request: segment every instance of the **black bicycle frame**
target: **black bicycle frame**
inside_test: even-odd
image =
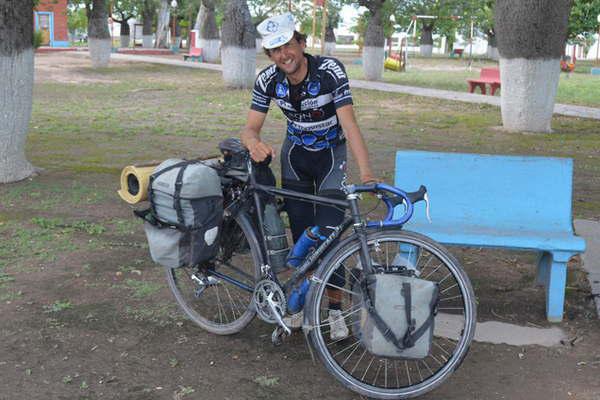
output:
[[[259,193],[296,200],[308,201],[331,206],[342,207],[351,211],[350,216],[345,217],[341,224],[333,228],[333,232],[312,252],[305,259],[283,286],[286,293],[309,271],[315,262],[331,245],[334,241],[353,224],[361,245],[361,262],[367,272],[372,269],[370,257],[365,256],[368,252],[366,237],[366,227],[361,218],[358,206],[358,195],[354,194],[348,195],[346,200],[336,199],[315,195],[308,194],[291,190],[278,188],[274,186],[257,184],[250,164],[249,173],[250,181],[243,191],[253,196],[258,221],[258,233],[261,239],[262,252],[267,264],[271,265],[267,239],[264,228],[262,212],[263,208]],[[253,292],[253,288],[224,274],[209,270],[207,272],[232,284],[246,291]],[[272,269],[263,272],[261,267],[261,272],[277,283],[281,284]]]

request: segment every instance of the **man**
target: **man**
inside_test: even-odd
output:
[[[241,133],[241,141],[248,149],[253,160],[258,162],[275,155],[274,148],[260,139],[260,132],[273,98],[287,118],[287,133],[281,151],[282,188],[334,198],[345,198],[342,188],[346,175],[346,143],[348,143],[359,168],[362,184],[375,181],[369,162],[367,149],[354,115],[352,97],[344,67],[337,59],[326,57],[314,57],[304,52],[306,45],[305,35],[295,31],[295,22],[290,12],[264,20],[257,28],[263,38],[262,42],[265,52],[274,64],[261,71],[256,80],[246,124]],[[327,236],[331,231],[328,227],[339,225],[343,221],[344,212],[332,206],[314,205],[309,202],[286,200],[286,208],[289,218],[294,242],[296,242],[306,228],[312,226],[319,226],[321,234]],[[329,318],[332,339],[337,340],[347,336],[348,332],[341,311],[341,293],[337,290],[330,290]],[[343,287],[343,276],[336,276],[337,282]]]

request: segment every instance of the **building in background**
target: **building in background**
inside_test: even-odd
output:
[[[67,0],[40,0],[34,11],[34,24],[35,30],[42,32],[42,46],[57,47],[69,47],[67,16]]]

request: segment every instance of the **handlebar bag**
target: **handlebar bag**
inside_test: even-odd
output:
[[[376,273],[359,279],[353,286],[353,304],[361,310],[353,324],[353,333],[367,350],[374,355],[384,357],[410,359],[421,359],[426,357],[429,353],[432,341],[434,328],[434,319],[437,309],[439,292],[437,283],[427,280],[420,279],[414,276],[395,273]]]
[[[216,170],[199,161],[186,161],[178,159],[169,159],[160,164],[150,177],[149,191],[150,209],[135,214],[146,220],[144,226],[152,258],[156,262],[166,267],[173,268],[199,264],[215,257],[218,251],[219,231],[223,216],[223,199],[220,178]]]

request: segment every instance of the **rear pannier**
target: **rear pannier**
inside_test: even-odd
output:
[[[152,259],[165,267],[174,268],[198,264],[214,258],[218,251],[218,237],[223,214],[223,200],[220,178],[216,170],[199,161],[186,161],[178,159],[169,159],[160,164],[150,177],[149,192],[150,209],[135,213],[146,221],[144,225]]]

